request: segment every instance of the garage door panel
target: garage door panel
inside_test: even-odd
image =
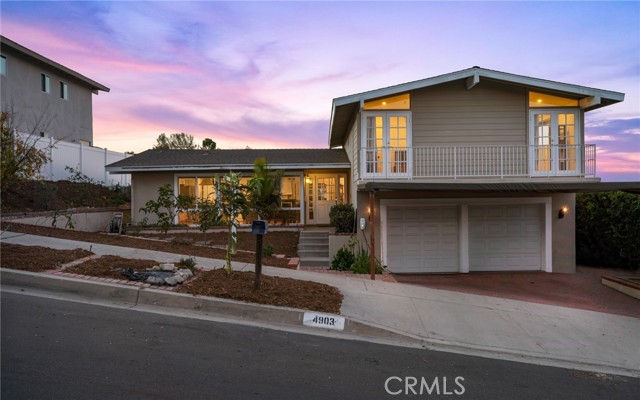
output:
[[[443,272],[457,272],[459,268],[459,245],[458,206],[425,206],[423,207],[388,207],[388,215],[396,215],[395,219],[387,219],[388,233],[388,241],[387,260],[388,268],[393,272],[408,273]],[[404,229],[400,229],[399,225],[404,225]]]
[[[542,250],[541,232],[542,226],[541,209],[540,205],[483,205],[483,206],[469,206],[469,253],[470,271],[528,270],[541,270]]]

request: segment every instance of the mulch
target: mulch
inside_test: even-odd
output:
[[[305,309],[322,312],[338,314],[342,303],[343,297],[339,290],[334,287],[316,282],[304,281],[289,278],[266,276],[262,275],[260,290],[254,290],[255,273],[251,272],[234,271],[229,273],[223,269],[200,272],[197,278],[176,289],[177,292],[231,299],[254,303]]]
[[[225,259],[226,250],[217,248],[183,243],[176,241],[152,240],[128,236],[108,234],[99,232],[85,232],[40,226],[21,224],[9,221],[2,221],[0,225],[2,230],[8,229],[14,232],[73,240],[149,250],[160,251],[177,254],[185,254],[190,256],[220,259]],[[278,232],[277,237],[281,240],[280,247],[287,248],[293,245],[284,243],[294,243],[297,247],[297,232]],[[277,258],[273,256],[263,256],[262,261],[263,265],[277,267],[286,268],[288,263],[287,258]],[[239,251],[236,255],[231,257],[232,261],[248,263],[255,263],[255,252],[245,251]],[[245,246],[249,247],[251,243],[248,241],[253,240],[252,245],[255,251],[255,238],[249,238],[242,232],[238,242],[240,250]],[[226,233],[209,233],[205,235],[210,241],[213,236],[222,236],[226,237]],[[175,238],[182,234],[169,234]]]
[[[65,250],[57,250],[49,248],[37,246],[24,246],[4,243],[0,243],[0,250],[1,254],[0,261],[0,267],[5,268],[16,269],[33,272],[38,272],[55,269],[66,263],[93,255],[93,253],[83,249]]]
[[[66,268],[65,272],[73,273],[83,275],[115,279],[125,279],[120,270],[130,268],[137,272],[143,271],[159,264],[157,261],[150,260],[130,259],[126,259],[118,256],[108,255],[104,255],[96,259],[86,261],[78,265]]]

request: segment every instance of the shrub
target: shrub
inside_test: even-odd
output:
[[[337,204],[332,206],[329,213],[330,221],[331,226],[335,227],[337,233],[354,233],[355,210],[351,204]]]
[[[640,268],[640,195],[622,192],[581,193],[576,196],[576,252],[577,262],[586,265],[606,267],[636,269]]]
[[[187,268],[192,271],[191,272],[195,274],[196,270],[196,265],[197,265],[196,261],[194,257],[189,257],[187,258],[181,258],[178,264],[178,266],[183,268]]]
[[[343,247],[338,250],[331,263],[330,269],[335,270],[341,271],[350,270],[351,266],[355,261],[355,257],[351,249],[347,247]]]
[[[271,256],[274,254],[275,250],[275,249],[271,244],[267,243],[267,244],[263,246],[262,252],[263,256]]]
[[[361,249],[359,254],[356,256],[354,261],[350,269],[354,274],[370,274],[370,256],[368,251]],[[375,274],[382,274],[383,270],[379,262],[376,259],[375,264]]]

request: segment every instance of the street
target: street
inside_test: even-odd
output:
[[[92,305],[3,292],[1,308],[1,399],[239,399],[385,399],[402,398],[537,399],[634,399],[640,389],[640,379],[599,374],[447,353],[298,334],[259,328]]]

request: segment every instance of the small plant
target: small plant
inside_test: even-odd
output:
[[[57,228],[58,217],[62,217],[66,219],[64,229],[68,229],[75,230],[75,224],[73,220],[73,212],[70,210],[55,210],[52,217],[52,221],[51,226]]]
[[[148,224],[148,218],[146,217],[141,220],[141,221],[137,223],[131,224],[130,229],[131,227],[131,235],[136,237],[140,235],[142,229],[144,229]]]
[[[173,226],[175,219],[179,212],[183,211],[191,207],[194,203],[194,198],[190,196],[179,194],[174,196],[173,189],[169,183],[158,188],[158,196],[157,200],[150,200],[139,210],[147,214],[155,214],[157,218],[157,223],[158,231],[163,232],[165,239],[169,229]]]
[[[345,246],[339,249],[333,259],[331,263],[330,269],[335,270],[341,271],[350,270],[351,266],[355,261],[355,257],[353,251],[349,248]]]
[[[193,244],[193,239],[185,237],[175,237],[177,238],[173,238],[171,241],[172,244],[183,245],[189,245]]]
[[[85,183],[95,185],[101,185],[104,183],[101,181],[97,181],[84,174],[77,170],[69,166],[65,166],[65,170],[71,175],[66,179],[70,182],[79,183]]]
[[[337,204],[332,206],[329,213],[330,221],[331,226],[335,227],[337,233],[353,233],[355,224],[355,210],[351,204]]]
[[[196,262],[195,258],[190,256],[191,257],[185,258],[181,258],[178,264],[179,267],[184,268],[188,268],[191,272],[195,274],[197,262]]]
[[[368,251],[361,249],[359,253],[356,257],[350,268],[351,271],[355,274],[370,274],[370,255]],[[383,270],[379,262],[376,259],[375,264],[375,274],[382,274]]]
[[[274,254],[275,250],[275,248],[270,244],[268,243],[263,247],[262,252],[263,256],[271,256]]]

